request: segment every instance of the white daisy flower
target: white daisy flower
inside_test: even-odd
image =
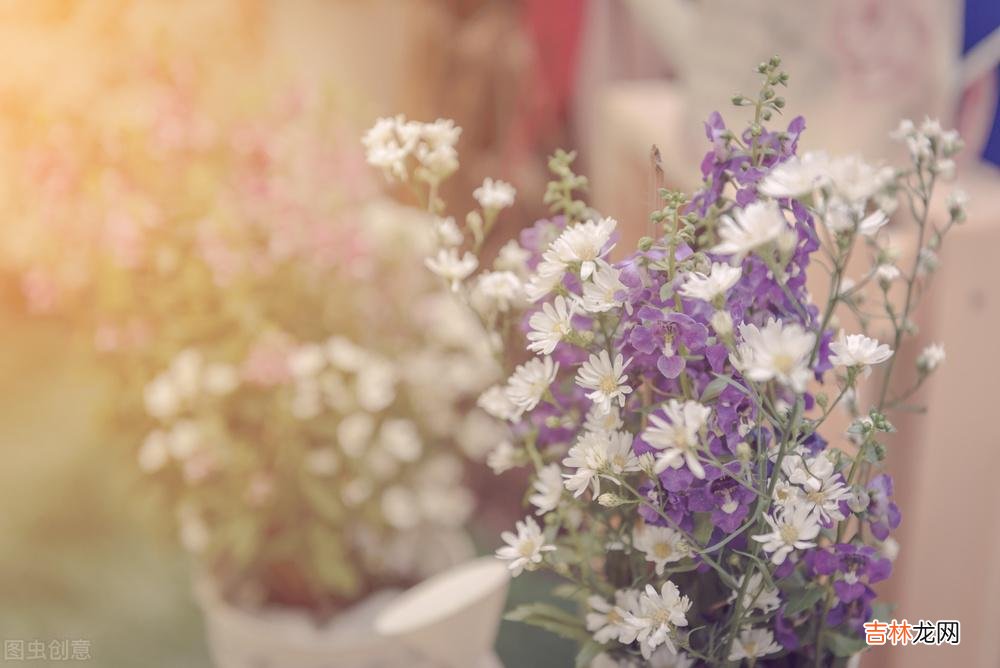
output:
[[[872,166],[857,156],[843,156],[831,161],[828,168],[829,179],[833,192],[841,197],[849,203],[862,204],[882,189],[887,180],[889,173]]]
[[[617,294],[626,290],[626,286],[620,281],[620,271],[612,266],[602,261],[599,265],[598,269],[592,276],[592,280],[583,285],[582,303],[584,310],[593,313],[605,312],[622,305],[622,300],[616,297]]]
[[[558,505],[562,496],[563,484],[562,472],[558,464],[549,464],[538,472],[537,478],[533,483],[534,494],[528,497],[528,501],[537,508],[536,515],[542,515],[555,509]]]
[[[718,297],[722,296],[737,283],[742,273],[742,268],[720,263],[713,263],[709,275],[698,272],[690,272],[679,291],[682,296],[711,302]]]
[[[628,615],[628,622],[638,629],[637,637],[643,657],[648,660],[656,649],[662,645],[674,653],[678,653],[674,643],[676,628],[688,625],[686,614],[691,606],[691,600],[686,596],[682,596],[674,582],[665,581],[658,593],[652,585],[647,585],[640,597],[638,613]]]
[[[840,508],[840,503],[851,498],[851,492],[831,460],[823,454],[808,458],[802,454],[793,453],[786,456],[782,461],[782,470],[788,482],[799,487],[801,492],[794,494],[801,502],[815,510],[821,520],[828,522],[832,520],[844,520],[844,515]]]
[[[775,641],[772,633],[769,629],[744,627],[733,643],[729,657],[729,661],[741,661],[745,659],[753,661],[758,658],[781,651],[783,647]]]
[[[698,457],[702,432],[711,413],[710,408],[694,401],[679,402],[672,398],[663,409],[667,420],[654,413],[648,416],[652,425],[643,434],[643,440],[653,447],[661,451],[657,458],[655,469],[658,474],[668,467],[678,468],[685,463],[694,476],[704,480],[705,471]]]
[[[592,405],[585,418],[584,427],[584,431],[595,432],[609,432],[621,429],[623,425],[619,409],[615,406],[606,412],[596,405]]]
[[[919,369],[925,372],[933,371],[945,361],[946,355],[943,345],[939,344],[931,344],[924,348],[917,359],[917,365]]]
[[[781,565],[792,551],[808,549],[816,546],[815,538],[819,535],[820,527],[818,514],[811,504],[806,504],[792,497],[786,503],[781,505],[772,513],[763,516],[772,530],[770,533],[751,536],[753,540],[760,542],[764,551],[771,555],[771,561],[776,565]]]
[[[777,204],[772,201],[766,202],[755,202],[736,212],[735,217],[723,216],[720,221],[719,233],[720,243],[713,248],[712,252],[741,256],[778,239],[781,234],[790,228]]]
[[[566,488],[578,497],[590,487],[595,498],[600,494],[600,478],[605,477],[617,482],[625,473],[640,470],[639,462],[632,449],[633,435],[624,431],[584,433],[570,449],[561,464],[574,471],[569,474],[563,474]]]
[[[819,188],[827,181],[830,162],[829,158],[824,152],[809,152],[800,157],[795,156],[775,167],[759,185],[758,190],[764,195],[775,198],[799,197],[807,195]]]
[[[853,367],[860,367],[866,376],[870,374],[871,365],[882,363],[890,358],[894,352],[889,346],[862,334],[847,335],[841,329],[837,340],[830,344],[831,355],[830,362],[836,366]]]
[[[557,345],[567,337],[573,330],[572,318],[575,314],[576,307],[573,303],[566,300],[562,295],[557,295],[554,302],[542,304],[542,309],[531,316],[528,322],[530,330],[526,336],[530,342],[526,348],[540,354],[549,355],[554,351]]]
[[[745,586],[741,604],[744,611],[757,610],[765,614],[775,611],[780,607],[782,602],[777,588],[767,586],[761,573],[754,572]],[[731,592],[727,602],[731,604],[736,601],[739,589],[743,587],[743,582],[747,575],[741,575],[737,580],[735,590]]]
[[[507,397],[515,407],[514,418],[519,418],[524,412],[533,410],[548,390],[551,384],[555,379],[560,365],[554,362],[551,357],[546,356],[542,358],[534,358],[517,367],[507,383],[506,390]]]
[[[441,248],[435,257],[426,259],[425,264],[432,272],[448,281],[453,291],[457,291],[462,281],[474,272],[478,266],[478,261],[474,255],[468,251],[460,258],[455,248]]]
[[[815,342],[815,334],[804,330],[801,326],[795,323],[784,325],[780,320],[770,319],[763,329],[751,324],[742,323],[739,328],[742,340],[732,358],[733,365],[750,380],[764,382],[774,379],[798,393],[804,392],[811,374],[808,364]]]
[[[593,390],[586,396],[592,401],[606,411],[611,409],[612,404],[616,401],[623,408],[627,397],[633,390],[626,382],[625,368],[631,363],[631,359],[625,361],[622,354],[618,353],[613,362],[606,350],[602,350],[599,355],[593,354],[588,359],[580,368],[575,379],[576,384],[582,388]]]
[[[545,544],[545,539],[539,526],[533,518],[529,516],[523,520],[516,523],[517,534],[508,531],[502,532],[501,537],[507,545],[500,548],[496,551],[496,556],[501,559],[509,561],[508,566],[515,578],[525,570],[533,570],[543,561],[543,553],[555,550],[555,546]]]
[[[639,590],[623,589],[615,592],[614,596],[615,600],[613,604],[601,597],[595,595],[588,597],[587,602],[590,609],[585,618],[587,630],[592,633],[595,641],[603,644],[615,640],[623,644],[629,644],[635,640],[638,629],[627,621],[628,615],[639,612]]]
[[[568,226],[551,245],[554,256],[565,267],[580,264],[580,275],[585,281],[597,270],[597,261],[609,252],[613,246],[608,245],[618,222],[610,218],[605,218],[599,221],[589,221]]]
[[[531,302],[536,302],[544,298],[560,285],[565,275],[565,266],[557,261],[549,261],[544,258],[551,253],[550,251],[543,255],[543,260],[537,267],[535,273],[525,286],[525,292],[527,299]]]
[[[683,560],[690,555],[690,548],[680,532],[668,527],[655,526],[646,524],[636,528],[633,533],[633,546],[645,554],[646,561],[654,563],[657,575],[662,575],[667,564]]]
[[[509,207],[514,204],[516,192],[515,188],[510,184],[501,180],[494,180],[490,178],[485,178],[481,186],[474,190],[473,195],[476,200],[484,210],[491,211],[498,211]]]

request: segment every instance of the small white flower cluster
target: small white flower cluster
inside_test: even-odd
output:
[[[955,162],[953,158],[960,152],[964,145],[956,130],[944,130],[938,120],[926,118],[919,126],[910,120],[903,120],[892,134],[893,138],[904,143],[913,161],[922,165],[927,165],[932,172],[946,179],[951,179],[955,172]]]
[[[587,601],[590,611],[586,617],[587,630],[594,634],[595,640],[603,644],[615,640],[623,645],[638,641],[644,659],[650,660],[659,649],[663,654],[662,659],[675,658],[678,662],[673,665],[691,665],[689,657],[678,651],[676,629],[686,627],[688,623],[687,615],[692,603],[688,597],[681,595],[676,585],[667,579],[658,590],[651,585],[646,585],[644,590],[619,590],[614,593],[614,604],[599,596],[591,596]]]
[[[434,184],[439,183],[458,169],[458,156],[455,146],[462,131],[450,120],[440,119],[432,123],[425,123],[407,120],[403,115],[390,118],[380,118],[364,136],[362,142],[366,150],[366,158],[369,163],[382,169],[388,179],[406,181],[411,177],[411,169],[408,161],[412,158],[416,160],[417,166],[413,173],[416,178]]]

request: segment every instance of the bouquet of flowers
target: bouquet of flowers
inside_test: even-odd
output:
[[[728,129],[718,112],[704,126],[712,146],[702,163],[703,187],[691,196],[662,190],[664,207],[650,216],[657,229],[623,260],[613,262],[616,220],[601,217],[575,196],[587,182],[571,170],[572,154],[558,153],[550,163],[556,176],[545,196],[556,217],[536,223],[498,256],[496,271],[475,275],[476,256],[459,252],[460,235],[429,264],[475,303],[484,285],[523,295],[531,306],[494,322],[494,342],[513,341],[519,323],[531,357],[479,398],[480,407],[509,424],[510,436],[489,458],[495,471],[525,465],[534,472],[527,500],[533,511],[504,536],[498,555],[514,572],[547,568],[567,580],[554,592],[577,603],[578,614],[542,602],[523,606],[508,615],[581,642],[577,666],[838,665],[865,648],[862,627],[880,609],[872,586],[889,576],[897,547],[890,534],[900,521],[890,477],[882,471],[892,411],[908,409],[907,401],[945,356],[940,345],[923,350],[907,388],[891,382],[899,348],[914,331],[913,310],[937,262],[936,252],[949,228],[964,219],[962,194],[952,193],[947,220],[936,224],[929,211],[933,188],[952,173],[960,139],[933,121],[902,123],[895,134],[910,152],[908,168],[875,167],[859,158],[796,153],[804,119],[796,118],[782,131],[766,125],[786,104],[778,92],[788,81],[776,57],[758,67],[764,83],[756,97],[734,97],[734,105],[751,109],[754,118],[742,132]],[[901,261],[884,228],[895,213],[910,214],[918,239],[912,260]],[[502,201],[478,193],[483,210],[467,217],[473,253]],[[851,424],[834,447],[827,419],[845,409]],[[820,303],[807,290],[807,274],[829,278]],[[851,261],[865,255],[871,263],[860,275]]]
[[[109,76],[93,106],[54,102],[34,120],[13,110],[2,116],[7,214],[17,222],[2,236],[5,268],[17,276],[32,310],[64,314],[92,338],[105,366],[115,374],[113,439],[126,440],[146,478],[143,487],[157,491],[212,591],[244,609],[278,603],[324,618],[380,589],[410,585],[473,554],[463,527],[475,504],[465,484],[466,460],[483,457],[499,427],[473,404],[480,391],[496,380],[497,368],[476,320],[422,268],[435,243],[425,214],[378,197],[342,108],[330,97],[279,80],[268,92],[243,87],[200,61],[149,55],[99,70]]]

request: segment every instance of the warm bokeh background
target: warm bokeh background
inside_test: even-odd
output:
[[[788,107],[808,118],[807,147],[894,158],[885,137],[899,116],[936,115],[967,137],[960,177],[971,196],[969,223],[956,231],[942,255],[942,272],[921,317],[922,339],[946,341],[949,361],[923,398],[933,403],[932,415],[904,419],[891,457],[904,516],[893,596],[904,618],[961,619],[964,643],[959,649],[888,652],[866,660],[865,666],[1000,666],[1000,523],[994,517],[993,471],[1000,462],[992,420],[996,359],[992,334],[1000,325],[1000,285],[994,269],[1000,235],[1000,134],[996,118],[999,5],[988,0],[964,3],[935,0],[845,0],[835,3],[756,3],[582,0],[189,0],[185,2],[36,0],[0,3],[0,164],[6,181],[0,189],[5,263],[37,235],[41,218],[27,216],[18,183],[27,148],[47,145],[58,162],[60,126],[163,104],[163,137],[171,137],[171,113],[183,114],[183,97],[162,99],[160,78],[206,86],[220,114],[240,109],[246,99],[290,89],[327,92],[337,99],[346,136],[357,136],[379,115],[402,112],[420,120],[451,116],[462,126],[462,174],[450,184],[450,201],[463,207],[484,175],[506,178],[519,188],[518,208],[507,214],[497,236],[506,238],[544,213],[538,206],[545,181],[545,155],[557,146],[579,147],[596,207],[621,221],[627,237],[641,237],[652,201],[648,155],[652,142],[662,149],[667,186],[691,188],[701,151],[700,120],[711,107],[726,110],[731,94],[751,87],[755,62],[777,51],[793,77]],[[0,268],[0,384],[0,635],[4,638],[88,638],[98,666],[204,666],[208,660],[185,559],[143,493],[131,454],[100,437],[109,383],[80,324],[90,318],[86,303],[55,309],[73,277],[32,274],[16,261]],[[569,665],[572,647],[541,632],[505,622],[498,647],[510,668]],[[492,547],[496,530],[517,510],[517,498],[490,482],[478,531],[482,550]],[[70,265],[74,245],[46,248],[50,268]],[[521,599],[541,582],[527,577],[517,580],[512,598]],[[64,205],[58,187],[43,204]]]

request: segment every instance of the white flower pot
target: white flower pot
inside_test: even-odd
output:
[[[506,596],[507,578],[480,578],[478,590],[469,595],[475,587],[454,588],[447,584],[456,577],[468,585],[467,573],[485,573],[481,559],[450,569],[407,592],[381,591],[340,614],[325,626],[317,627],[306,614],[292,609],[245,610],[224,602],[206,582],[196,585],[196,595],[204,616],[211,655],[217,668],[453,668],[503,668],[492,649]],[[427,651],[420,641],[429,635],[450,646],[444,651]],[[376,630],[376,621],[387,615],[390,622],[387,634]],[[447,636],[441,636],[440,627],[442,620],[449,625]],[[457,654],[464,663],[454,665],[449,657]],[[432,592],[434,601],[427,600],[421,592]]]

